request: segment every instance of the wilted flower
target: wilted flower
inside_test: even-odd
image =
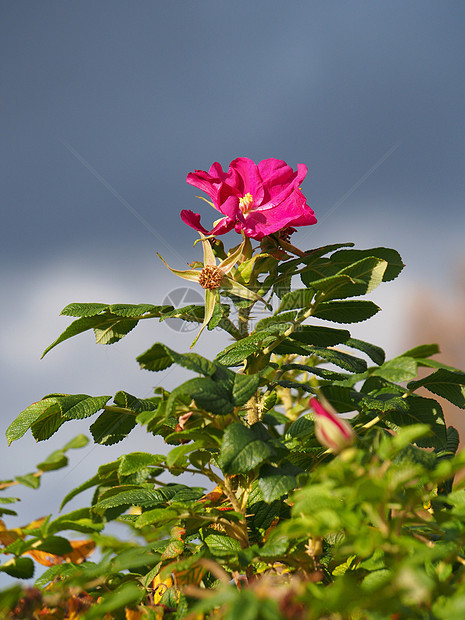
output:
[[[216,162],[211,166],[209,172],[198,170],[187,175],[187,182],[208,194],[212,201],[203,199],[223,215],[208,232],[200,223],[200,215],[188,210],[181,211],[181,217],[186,224],[207,235],[221,235],[235,228],[236,232],[243,232],[245,236],[260,240],[265,236],[279,231],[283,229],[314,224],[317,220],[312,209],[306,203],[306,199],[299,188],[307,173],[307,167],[303,164],[298,164],[296,172],[283,161],[272,158],[264,160],[256,164],[250,158],[238,158],[231,162],[228,172],[224,172],[220,164]]]
[[[338,453],[353,443],[355,439],[355,434],[352,427],[349,422],[340,417],[337,413],[326,400],[325,405],[321,404],[317,398],[313,397],[308,401],[314,412],[315,434],[317,439],[323,446],[336,453]]]
[[[218,290],[221,288],[226,289],[235,295],[253,301],[261,301],[265,303],[263,299],[255,293],[243,285],[227,275],[233,268],[235,264],[243,254],[244,248],[247,241],[246,238],[237,249],[229,255],[217,266],[216,259],[209,241],[204,235],[200,233],[203,249],[203,267],[199,270],[192,269],[188,270],[178,270],[170,267],[158,253],[158,255],[171,272],[184,279],[198,283],[205,291],[205,310],[204,319],[200,330],[190,347],[194,346],[203,330],[213,316],[215,305],[219,300]]]

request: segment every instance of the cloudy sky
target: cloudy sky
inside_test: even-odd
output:
[[[358,247],[385,245],[399,249],[407,265],[400,279],[377,296],[385,312],[355,334],[372,338],[396,355],[402,347],[402,312],[411,292],[420,286],[430,287],[438,298],[453,299],[455,276],[464,263],[465,199],[464,151],[465,97],[465,6],[462,2],[323,0],[156,1],[42,2],[20,0],[0,3],[0,63],[2,75],[0,165],[2,214],[1,241],[0,371],[3,428],[28,404],[51,392],[114,394],[119,388],[146,397],[164,377],[138,370],[134,357],[159,339],[185,351],[193,337],[155,323],[141,327],[118,346],[96,347],[89,334],[67,342],[40,361],[41,352],[69,322],[58,312],[72,301],[158,303],[179,285],[155,257],[158,250],[171,265],[181,268],[198,254],[191,248],[196,235],[178,219],[182,207],[202,212],[203,221],[212,222],[215,216],[185,181],[186,173],[218,161],[226,167],[237,156],[284,159],[294,167],[302,161],[310,170],[302,188],[320,223],[295,235],[295,243],[304,249],[332,242],[355,241]],[[73,455],[71,471],[52,474],[46,490],[51,503],[33,508],[37,514],[53,509],[64,490],[90,476],[96,464],[133,449],[159,450],[158,442],[140,432],[135,439],[111,449],[87,449]],[[1,439],[0,479],[27,471],[72,435],[87,429],[78,425],[60,430],[55,440],[38,445],[28,436],[9,449]],[[213,355],[218,336],[202,337],[198,352]],[[29,491],[22,493],[27,509],[39,500]],[[173,386],[182,374],[167,372],[166,385]]]

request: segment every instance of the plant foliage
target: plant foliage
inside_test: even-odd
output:
[[[465,373],[430,359],[439,351],[436,345],[422,345],[388,361],[381,347],[352,337],[347,326],[370,318],[380,309],[371,301],[359,298],[398,275],[404,266],[397,252],[386,248],[355,250],[348,244],[337,244],[291,255],[292,247],[276,234],[266,237],[254,254],[249,243],[227,278],[239,284],[217,291],[208,328],[222,329],[234,340],[211,361],[193,352],[180,353],[161,343],[152,343],[136,358],[142,370],[157,372],[176,364],[193,375],[171,391],[158,388],[151,398],[140,398],[122,390],[113,395],[50,394],[25,409],[5,431],[10,444],[30,430],[37,441],[47,440],[71,419],[89,425],[94,442],[107,446],[123,440],[138,425],[167,442],[167,453],[132,452],[104,465],[88,480],[65,493],[62,507],[86,490],[93,489],[92,504],[54,518],[50,514],[20,528],[8,528],[7,519],[15,513],[15,497],[0,498],[1,571],[18,580],[32,579],[36,563],[48,567],[29,589],[16,582],[0,594],[1,618],[116,618],[136,619],[225,618],[232,620],[273,620],[281,618],[429,618],[448,619],[463,616],[465,593],[465,495],[462,482],[452,486],[454,476],[465,464],[465,454],[456,454],[458,439],[455,429],[447,427],[437,395],[465,409]],[[45,351],[89,329],[100,344],[111,344],[126,336],[142,320],[176,319],[204,324],[204,307],[74,303],[61,312],[75,319]],[[321,445],[309,398],[315,395],[350,420],[356,441],[337,454]],[[6,492],[18,484],[37,489],[44,474],[68,465],[68,451],[85,446],[87,439],[81,434],[29,472],[0,483]],[[104,530],[113,521],[123,523],[132,534],[118,541]],[[275,310],[255,323],[251,311],[263,301]],[[211,240],[211,249],[223,262],[228,255],[219,241]],[[181,484],[176,477],[185,472],[195,474],[192,485]],[[247,286],[254,295],[236,297]]]

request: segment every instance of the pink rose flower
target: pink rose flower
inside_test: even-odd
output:
[[[320,444],[333,452],[338,453],[353,443],[355,439],[355,434],[349,422],[340,417],[327,401],[324,407],[316,398],[312,397],[309,402],[314,411],[315,433],[316,437]]]
[[[203,191],[210,196],[211,200],[207,200],[221,215],[210,231],[200,224],[200,215],[188,210],[181,211],[181,218],[188,225],[206,235],[220,235],[234,229],[239,233],[244,232],[245,236],[260,240],[265,236],[288,228],[315,224],[317,220],[312,209],[306,203],[306,199],[299,188],[307,173],[307,167],[303,164],[298,164],[296,172],[283,161],[272,158],[264,160],[256,164],[250,158],[238,158],[231,162],[228,172],[224,172],[220,164],[216,162],[211,167],[209,172],[198,170],[187,175],[187,182]]]

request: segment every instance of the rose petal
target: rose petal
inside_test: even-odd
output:
[[[201,218],[200,214],[195,213],[190,210],[182,210],[180,214],[182,221],[196,230],[201,232],[208,236],[209,232],[200,224],[200,218]]]
[[[291,226],[301,226],[315,224],[317,220],[313,211],[308,205],[300,189],[300,185],[307,173],[307,167],[303,164],[298,164],[296,172],[282,160],[271,158],[261,161],[257,166],[250,158],[240,157],[232,161],[226,173],[217,161],[211,166],[209,172],[198,170],[187,175],[187,182],[207,193],[211,198],[216,209],[225,216],[208,232],[200,223],[200,216],[190,211],[183,211],[181,217],[186,224],[206,234],[224,234],[234,227],[237,232],[258,240]],[[239,207],[240,199],[249,194],[254,198],[248,204],[248,209],[244,214]]]

